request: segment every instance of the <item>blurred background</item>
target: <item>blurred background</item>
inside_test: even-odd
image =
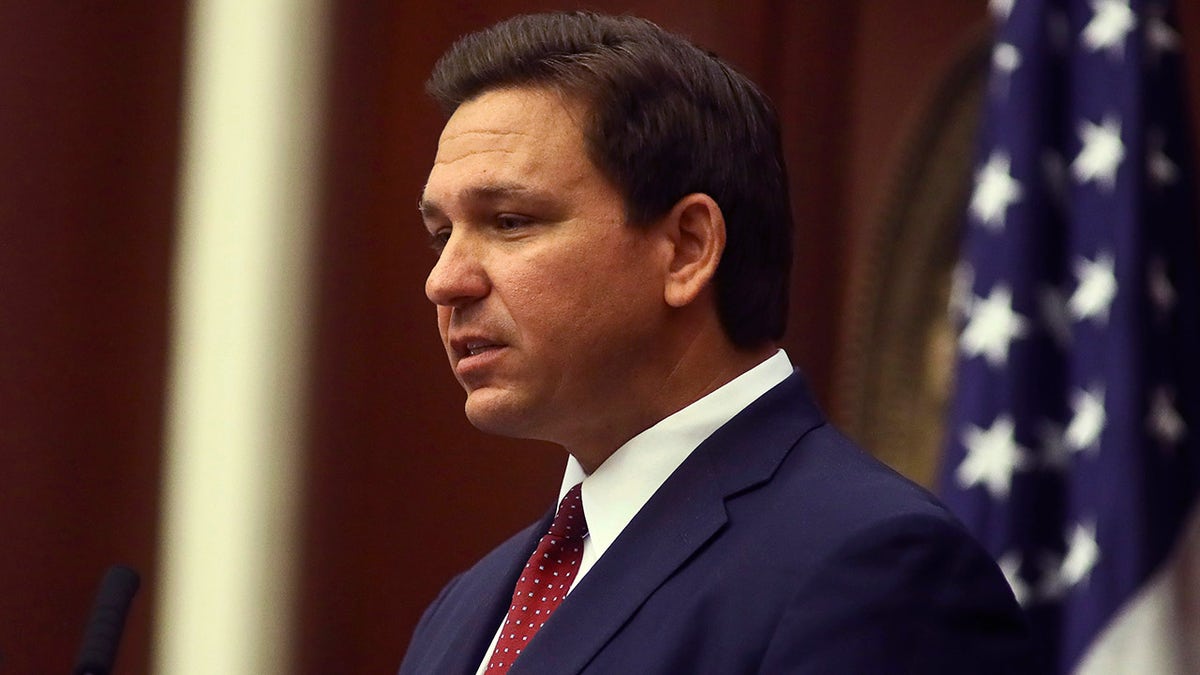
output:
[[[461,415],[463,397],[446,365],[422,282],[433,261],[415,208],[443,120],[422,90],[433,61],[458,36],[519,12],[578,7],[643,15],[719,53],[757,81],[775,101],[782,117],[798,232],[788,349],[834,418],[889,462],[928,485],[934,472],[945,375],[937,365],[937,313],[887,315],[888,308],[933,307],[943,298],[969,182],[977,101],[987,62],[988,6],[983,0],[776,0],[408,1],[189,3],[178,0],[31,2],[0,0],[0,673],[64,673],[72,664],[97,582],[107,564],[125,562],[143,572],[143,587],[130,617],[117,672],[386,673],[397,668],[417,618],[448,578],[545,510],[555,496],[565,456],[554,447],[481,435]],[[1200,5],[1179,5],[1192,111],[1200,110]],[[913,244],[896,233],[913,219],[936,226]],[[925,250],[897,271],[888,263],[900,245]],[[888,281],[896,274],[917,279],[902,289]]]

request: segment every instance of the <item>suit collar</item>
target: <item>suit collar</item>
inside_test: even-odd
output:
[[[775,354],[706,395],[636,435],[619,448],[590,475],[586,474],[575,458],[569,456],[560,491],[560,500],[570,487],[582,481],[583,497],[590,534],[585,552],[584,572],[602,555],[667,479],[707,438],[771,389],[787,379],[794,371],[785,352],[779,349]]]
[[[511,675],[548,672],[578,673],[660,585],[726,524],[725,499],[768,481],[789,451],[804,434],[825,422],[797,372],[746,408],[703,442],[658,490],[579,583],[510,670]]]

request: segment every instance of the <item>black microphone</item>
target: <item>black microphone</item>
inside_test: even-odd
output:
[[[109,567],[103,578],[95,599],[94,605],[72,675],[110,675],[130,604],[139,586],[139,575],[131,568],[119,564]]]

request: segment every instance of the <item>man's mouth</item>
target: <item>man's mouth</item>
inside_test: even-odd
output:
[[[491,343],[471,343],[466,346],[465,352],[467,356],[474,356],[487,351],[498,348],[500,346],[498,345]]]
[[[456,339],[451,341],[451,348],[458,359],[463,359],[476,356],[501,348],[503,345],[492,340],[481,338],[466,338],[464,339]]]

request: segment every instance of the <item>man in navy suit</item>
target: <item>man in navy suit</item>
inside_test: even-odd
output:
[[[569,452],[559,518],[553,511],[450,582],[419,622],[400,673],[1023,673],[1024,620],[999,569],[934,498],[874,460],[826,423],[778,343],[785,327],[792,243],[790,209],[775,113],[756,86],[716,57],[642,19],[570,13],[518,17],[459,40],[436,66],[427,88],[449,114],[419,208],[439,257],[426,283],[452,369],[466,392],[465,412],[472,424],[491,433],[553,441]],[[523,606],[527,588],[558,588],[537,610]],[[579,516],[570,542],[562,525],[568,511]],[[530,576],[560,572],[550,586]]]

